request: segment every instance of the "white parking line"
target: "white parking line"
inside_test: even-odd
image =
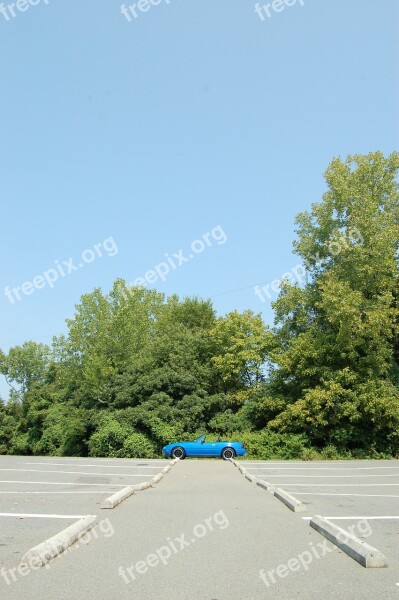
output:
[[[332,516],[325,517],[323,516],[324,519],[333,520],[398,520],[399,516],[352,516],[338,516],[330,517]],[[310,520],[314,517],[302,517],[303,520]]]
[[[395,495],[371,494],[361,494],[339,493],[327,493],[305,492],[296,492],[296,495],[300,495],[323,496],[339,496],[362,497],[366,497],[389,498],[399,498],[399,495]]]
[[[366,470],[395,469],[399,471],[399,466],[393,467],[381,467],[377,466],[375,467],[354,467],[342,469],[335,467],[330,468],[328,467],[313,467],[309,468],[303,467],[280,467],[282,468],[276,467],[269,468],[263,467],[249,467],[248,470],[263,470],[267,471],[294,470],[302,470],[309,471],[313,470],[315,471],[319,470],[338,471],[342,472],[347,471]]]
[[[321,466],[337,466],[342,467],[355,465],[361,465],[365,463],[367,464],[367,461],[360,461],[343,460],[341,461],[317,461],[313,462],[305,461],[295,461],[291,462],[285,461],[264,461],[252,462],[240,461],[238,462],[246,467],[250,465],[260,466],[263,465],[267,466],[272,465],[276,465],[285,466],[290,465],[297,466],[301,466],[305,465],[309,467],[318,465]],[[384,461],[394,464],[399,464],[399,460],[391,460],[389,461]],[[374,461],[377,467],[381,468],[377,463],[381,461]]]
[[[25,484],[40,485],[70,485],[79,487],[82,486],[95,486],[97,487],[104,486],[104,483],[100,483],[96,484],[92,483],[79,483],[75,482],[69,483],[61,482],[63,483],[54,482],[32,481],[7,480],[6,480],[0,480],[0,483],[16,484],[20,484],[27,485]],[[112,487],[118,487],[123,488],[127,486],[124,484],[106,484]]]
[[[15,473],[22,472],[35,472],[40,473],[63,474],[74,474],[85,475],[98,476],[111,477],[109,476],[118,477],[145,477],[148,475],[142,474],[133,474],[127,473],[129,474],[111,473],[100,473],[84,472],[56,471],[50,470],[28,469],[1,469],[0,467],[0,471],[6,471]]]
[[[290,487],[291,486],[314,487],[381,487],[386,486],[390,487],[395,486],[399,486],[399,483],[375,483],[355,484],[351,484],[347,483],[343,484],[335,483],[309,483],[305,482],[301,483],[291,483],[287,482],[281,483],[277,483],[273,482],[273,485]]]
[[[152,464],[161,463],[165,465],[169,464],[169,461],[165,459],[159,459],[159,460],[148,458],[139,459],[121,458],[99,458],[97,459],[93,457],[90,458],[84,457],[69,458],[65,456],[59,458],[63,461],[72,461],[67,464],[79,466],[76,463],[82,462],[84,467],[84,461],[90,460],[92,462],[98,460],[100,466],[104,463],[108,462],[113,463],[117,466],[121,463],[133,467],[137,464],[142,463],[148,463]],[[50,461],[43,460],[39,463],[42,465],[47,465],[57,459],[57,457],[53,456],[49,457]],[[10,454],[6,458],[12,458]],[[4,455],[0,458],[5,458]],[[26,455],[24,458],[27,459]]]
[[[56,495],[58,494],[63,495],[67,494],[72,495],[89,494],[87,495],[102,494],[106,494],[111,493],[115,490],[94,490],[92,491],[76,491],[78,492],[72,491],[0,491],[0,495],[8,494],[13,495]]]
[[[35,518],[58,519],[80,519],[85,517],[87,515],[67,515],[45,514],[35,514],[13,513],[0,513],[0,517],[28,518]]]
[[[143,466],[132,464],[127,466],[125,465],[120,465],[90,464],[84,464],[80,465],[74,465],[77,467],[86,468],[84,467],[90,468],[94,467],[95,468],[120,468],[133,469],[131,468],[140,469],[161,469],[161,466]],[[45,462],[47,463],[39,462],[27,462],[20,464],[29,465],[38,465],[42,466],[46,465],[55,466],[70,466],[75,463],[53,463]]]
[[[384,477],[399,477],[399,470],[398,473],[392,474],[386,474],[356,475],[301,475],[302,478],[360,478]],[[279,476],[287,478],[295,478],[299,475],[290,475],[276,474],[270,476],[275,477]]]

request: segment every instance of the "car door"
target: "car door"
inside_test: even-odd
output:
[[[201,455],[204,456],[217,456],[218,454],[218,443],[216,442],[206,442],[206,441],[202,444]]]

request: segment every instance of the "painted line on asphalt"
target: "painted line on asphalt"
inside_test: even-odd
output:
[[[29,518],[33,518],[56,519],[80,519],[85,517],[85,515],[68,515],[46,514],[42,514],[8,513],[0,513],[0,517]]]
[[[89,464],[83,464],[81,465],[76,465],[76,467],[83,468],[93,468],[91,467],[98,468],[120,468],[133,469],[131,468],[140,469],[161,469],[161,465],[159,466],[143,466],[134,464],[128,465],[121,465]],[[56,463],[30,462],[20,463],[25,465],[56,466],[70,466],[74,463]]]
[[[326,497],[334,496],[338,496],[361,497],[366,497],[387,498],[399,498],[399,495],[394,495],[372,494],[361,494],[339,493],[327,493],[305,492],[296,492],[297,495],[323,496],[328,496]]]
[[[379,467],[357,467],[341,469],[337,467],[331,467],[333,468],[325,467],[313,467],[309,468],[303,467],[273,467],[269,469],[265,467],[249,467],[249,470],[267,470],[265,471],[272,470],[276,471],[285,470],[301,470],[310,471],[315,470],[313,471],[321,470],[338,471],[342,472],[346,471],[367,470],[395,469],[399,471],[399,466],[395,467]]]
[[[267,465],[279,465],[284,466],[291,465],[295,466],[299,465],[314,466],[318,465],[321,466],[332,466],[330,465],[343,467],[344,466],[351,466],[362,465],[368,461],[345,460],[340,461],[298,461],[291,461],[293,462],[285,461],[262,461],[252,462],[240,461],[241,464],[247,465]],[[398,460],[390,460],[385,462],[391,463],[398,464],[399,462]],[[377,464],[381,461],[373,461],[375,465],[381,468],[381,466]]]
[[[392,474],[386,474],[356,475],[301,475],[302,478],[339,478],[337,479],[347,478],[351,479],[355,478],[359,478],[366,479],[364,478],[387,477],[399,477],[399,470],[398,473]],[[295,475],[287,475],[277,474],[271,476],[279,476],[282,478],[295,478],[299,476]]]
[[[344,483],[346,484],[332,483],[309,483],[305,482],[301,483],[291,483],[287,482],[281,483],[276,483],[272,482],[277,486],[291,486],[314,487],[386,487],[399,486],[399,483],[372,483],[356,484],[352,484]]]
[[[117,459],[103,459],[91,457],[71,457],[73,458],[65,457],[59,457],[64,461],[71,461],[70,464],[74,464],[76,462],[80,462],[89,460],[91,462],[98,461],[101,466],[102,463],[111,462],[117,465],[123,462],[124,464],[133,465],[137,463],[164,463],[167,461],[164,459],[127,459],[123,458]],[[41,457],[43,459],[40,464],[48,464],[47,457]],[[7,455],[7,458],[11,459],[16,458],[11,455]],[[53,461],[58,457],[48,457],[48,458]],[[26,456],[24,457],[18,457],[21,458],[27,458]],[[131,460],[131,462],[127,461]]]
[[[330,516],[326,516],[328,517],[323,517],[324,519],[333,520],[395,520],[399,519],[399,516],[336,516],[332,517]],[[303,520],[310,520],[314,517],[302,517]]]
[[[45,470],[33,469],[1,469],[0,467],[0,471],[6,471],[16,473],[20,472],[23,473],[27,472],[31,473],[35,472],[36,473],[64,474],[73,474],[95,476],[103,476],[108,477],[112,476],[119,477],[146,477],[146,474],[139,474],[123,473],[125,474],[117,473],[94,473],[90,472],[62,471]]]
[[[95,486],[97,487],[104,486],[104,483],[97,483],[99,484],[91,483],[83,483],[71,482],[73,483],[68,482],[68,483],[64,482],[60,483],[56,482],[31,481],[9,480],[0,480],[0,483],[16,484],[31,485],[70,485],[79,487],[82,486]],[[112,487],[119,487],[123,488],[126,485],[120,484],[106,484]]]
[[[56,494],[62,495],[67,494],[72,495],[89,494],[87,495],[100,494],[106,494],[114,491],[109,489],[107,490],[80,491],[19,491],[4,491],[0,490],[0,495],[6,494],[15,495],[58,495]]]

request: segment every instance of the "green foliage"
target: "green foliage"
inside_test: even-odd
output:
[[[233,432],[241,432],[248,431],[251,425],[250,421],[246,417],[244,411],[235,412],[231,409],[229,409],[224,412],[218,413],[208,422],[208,430],[222,435],[229,434],[230,437],[233,436]]]
[[[248,452],[248,457],[255,460],[285,460],[302,459],[309,446],[309,440],[305,435],[291,434],[282,434],[273,432],[267,429],[256,432],[248,433],[239,432],[235,435],[234,439],[238,438],[246,444]]]
[[[19,414],[19,409],[17,405],[10,402],[6,405],[0,397],[0,454],[4,454],[11,453],[13,444],[15,441],[15,432],[18,424]]]
[[[112,418],[107,418],[102,425],[91,437],[89,441],[89,455],[95,457],[122,457],[124,452],[123,450],[125,441],[126,441],[130,433],[128,428],[119,424],[119,422]]]
[[[0,350],[0,372],[5,378],[7,382],[11,387],[16,397],[22,397],[32,386],[35,383],[44,381],[51,357],[51,352],[49,347],[32,341],[28,341],[21,346],[17,346],[10,349],[7,355]]]
[[[87,452],[85,440],[87,431],[87,413],[73,407],[67,406],[60,404],[55,404],[49,408],[44,419],[42,428],[43,433],[40,439],[33,447],[34,454],[41,455],[45,454],[56,456],[78,456],[85,455]]]
[[[146,436],[138,432],[136,432],[129,435],[124,441],[123,454],[124,458],[145,458],[149,459],[157,457],[156,447],[150,441]]]
[[[12,439],[12,443],[8,453],[14,455],[28,455],[32,454],[31,449],[29,442],[29,435],[27,432],[23,433],[16,431]]]
[[[91,437],[88,444],[90,456],[99,457],[132,458],[138,457],[143,458],[154,458],[157,454],[155,444],[150,441],[147,436],[133,429],[126,424],[122,424],[115,418],[107,417],[103,419],[99,428]]]
[[[204,432],[247,442],[250,458],[308,460],[399,456],[399,153],[385,157],[380,152],[333,160],[325,173],[327,188],[322,200],[297,217],[297,239],[293,246],[308,271],[305,286],[285,282],[274,306],[276,320],[272,330],[253,311],[233,312],[218,318],[211,302],[195,298],[166,297],[155,291],[130,286],[118,279],[107,295],[98,288],[82,297],[67,325],[67,333],[54,340],[52,348],[30,341],[0,354],[0,370],[12,388],[9,400],[0,404],[0,453],[127,457],[158,457],[164,444]]]
[[[270,349],[273,344],[273,336],[264,323],[260,315],[255,315],[249,310],[241,314],[235,311],[218,320],[210,333],[215,345],[215,353],[211,360],[225,385],[225,389],[241,392],[246,389],[257,385],[264,380],[264,365]],[[243,400],[245,395],[240,395]]]
[[[336,158],[327,170],[326,177],[329,188],[321,203],[314,204],[311,213],[300,214],[297,220],[299,238],[295,246],[308,268],[310,281],[303,289],[286,284],[276,304],[276,336],[279,342],[271,353],[273,365],[269,384],[269,398],[263,405],[271,418],[269,425],[274,431],[305,432],[315,445],[333,444],[339,448],[368,448],[373,451],[394,453],[398,452],[398,432],[399,404],[397,378],[398,303],[399,196],[397,178],[399,166],[399,154],[384,158],[380,152],[366,156],[350,157],[345,163]],[[276,398],[283,399],[285,405],[272,410]]]

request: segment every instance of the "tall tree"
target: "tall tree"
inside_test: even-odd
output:
[[[256,315],[248,310],[241,313],[234,311],[223,317],[219,318],[211,332],[211,335],[215,345],[215,354],[211,359],[224,385],[224,391],[238,393],[237,398],[245,399],[247,394],[239,395],[240,391],[248,390],[261,384],[265,378],[266,360],[273,345],[273,336],[263,321],[261,315]]]
[[[4,376],[14,395],[20,399],[22,399],[24,395],[31,387],[35,383],[44,382],[47,370],[49,366],[51,358],[51,352],[49,347],[43,344],[38,343],[31,341],[27,341],[21,346],[12,347],[7,354],[0,350],[0,373]]]
[[[378,438],[379,424],[384,421],[394,439],[399,423],[399,395],[392,379],[392,371],[395,364],[395,343],[398,333],[398,310],[396,298],[398,283],[399,205],[398,175],[399,155],[395,153],[386,158],[380,152],[364,156],[357,155],[344,162],[339,159],[333,160],[326,173],[328,189],[321,203],[312,205],[312,211],[298,216],[298,240],[294,247],[307,266],[310,280],[304,289],[286,284],[275,306],[279,345],[273,356],[275,363],[271,389],[286,400],[286,408],[272,419],[271,426],[283,430],[305,431],[315,440],[321,443],[327,441],[349,445],[367,443],[365,436],[383,448],[386,440]],[[392,448],[392,440],[386,444]]]

